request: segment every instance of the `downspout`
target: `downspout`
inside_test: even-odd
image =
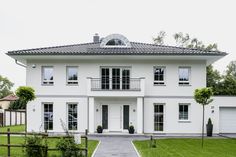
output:
[[[18,65],[23,67],[26,68],[27,66],[23,64],[18,62],[19,61],[15,59],[15,63]]]

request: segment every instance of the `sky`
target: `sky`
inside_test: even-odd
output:
[[[7,51],[32,48],[73,44],[88,42],[92,42],[93,34],[98,33],[102,38],[113,33],[118,33],[124,35],[131,41],[153,43],[152,37],[157,36],[158,32],[163,31],[167,32],[166,44],[175,46],[172,37],[174,33],[179,32],[189,33],[191,37],[195,37],[207,44],[212,43],[217,43],[219,50],[229,53],[229,55],[214,63],[214,67],[223,73],[228,63],[233,60],[236,60],[236,8],[236,0],[115,0],[27,0],[0,0],[0,75],[7,77],[15,84],[14,89],[21,85],[25,85],[26,77],[26,72],[24,68],[15,64],[14,60],[5,54]]]

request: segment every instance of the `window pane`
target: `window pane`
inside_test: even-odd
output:
[[[68,129],[71,130],[77,130],[77,104],[68,104]]]
[[[154,80],[157,81],[164,81],[164,69],[166,68],[162,67],[155,67],[154,70]]]
[[[117,45],[124,46],[125,44],[122,40],[118,39],[112,39],[108,41],[106,45],[115,46]]]
[[[189,105],[179,105],[179,120],[188,120],[188,116],[189,112],[187,111],[189,111],[188,107],[189,109]]]
[[[78,80],[78,68],[76,67],[68,67],[67,70],[67,76],[68,80]]]
[[[47,130],[53,130],[53,104],[44,104],[44,129]]]
[[[179,68],[179,81],[189,81],[189,68]]]
[[[53,68],[51,67],[44,67],[43,70],[43,79],[46,80],[53,80]]]

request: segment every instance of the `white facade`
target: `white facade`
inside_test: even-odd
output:
[[[202,107],[194,101],[193,96],[195,88],[201,88],[206,86],[206,67],[209,63],[221,58],[214,56],[154,56],[125,56],[119,55],[99,56],[95,55],[91,56],[47,56],[37,56],[25,57],[25,62],[27,66],[27,85],[32,87],[36,90],[37,99],[29,103],[27,107],[27,131],[44,131],[44,118],[45,115],[44,104],[49,103],[53,105],[53,128],[48,132],[63,132],[63,127],[68,128],[68,104],[77,104],[77,128],[72,131],[83,132],[88,129],[90,133],[95,133],[98,125],[103,125],[105,132],[127,132],[127,126],[133,125],[135,129],[136,133],[162,133],[171,134],[177,133],[182,134],[201,133],[202,111]],[[214,125],[214,133],[220,133],[219,118],[220,113],[219,108],[225,105],[235,107],[235,97],[225,98],[216,97],[213,103],[206,107],[206,119],[211,118]],[[43,67],[53,67],[53,85],[43,85],[42,72]],[[78,84],[72,85],[67,83],[67,67],[77,67]],[[164,84],[154,84],[154,67],[164,67]],[[189,81],[188,84],[179,84],[179,68],[188,68]],[[104,73],[109,73],[109,80],[104,84],[102,77],[102,68],[109,69]],[[125,73],[127,69],[129,74],[128,79],[128,86],[125,86]],[[125,38],[124,47],[130,48],[130,44]],[[111,82],[118,77],[116,84]],[[106,83],[109,84],[106,90]],[[103,42],[103,47],[107,44]],[[15,59],[19,59],[16,55]],[[129,88],[125,90],[122,88]],[[113,86],[118,85],[118,87]]]

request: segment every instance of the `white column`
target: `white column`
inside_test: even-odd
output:
[[[95,107],[94,102],[94,97],[89,97],[89,101],[88,99],[89,103],[89,133],[94,133],[94,113],[95,115],[94,109],[94,105]]]
[[[143,132],[143,97],[138,97],[137,100],[137,132],[138,134],[142,134]]]

